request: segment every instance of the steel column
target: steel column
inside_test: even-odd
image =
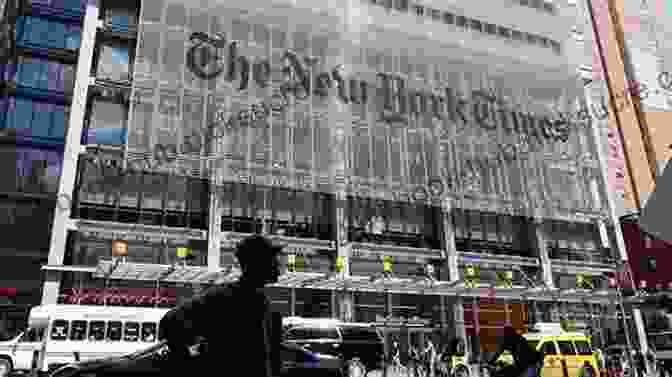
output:
[[[83,150],[81,143],[82,130],[84,123],[90,78],[99,14],[98,0],[88,0],[83,23],[80,48],[78,54],[76,75],[69,120],[63,155],[62,171],[59,181],[59,186],[56,206],[54,210],[54,216],[49,249],[48,265],[62,265],[65,252],[67,236],[71,223],[70,217],[72,205],[72,198],[75,187],[79,157]],[[61,273],[47,273],[42,294],[42,304],[56,304],[60,288]]]

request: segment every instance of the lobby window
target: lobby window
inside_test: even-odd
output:
[[[354,312],[356,322],[376,322],[376,317],[379,316],[385,317],[386,313],[386,295],[381,293],[373,292],[357,292],[354,298],[355,314]]]
[[[438,22],[439,21],[441,20],[441,14],[440,10],[436,9],[431,9],[431,16],[433,20]]]
[[[16,36],[17,44],[21,46],[32,47],[32,46],[59,49],[78,50],[81,40],[81,26],[68,24],[61,22],[38,17],[26,16],[22,16],[17,20],[16,29]]]
[[[556,41],[550,41],[551,47],[556,54],[560,54],[561,52],[561,44]]]
[[[447,12],[444,12],[443,15],[443,22],[446,24],[451,24],[451,25],[455,23],[455,15],[451,13]]]
[[[497,29],[496,25],[487,23],[489,24],[485,24],[485,32],[492,35],[496,34],[497,30]]]
[[[546,1],[543,1],[543,9],[547,12],[552,14],[555,13],[555,9],[554,5],[550,2]]]
[[[73,65],[50,61],[44,59],[25,56],[20,56],[17,65],[8,69],[9,79],[13,81],[19,86],[65,93],[70,93],[74,90],[75,68]]]
[[[484,252],[494,254],[509,254],[530,257],[532,253],[527,232],[528,227],[526,219],[499,214],[460,209],[452,211],[453,225],[455,232],[456,246],[459,251],[468,252]]]
[[[523,33],[519,32],[521,31],[513,30],[511,34],[512,35],[512,39],[519,41],[524,41],[524,38]]]
[[[129,82],[131,79],[131,52],[129,47],[117,42],[101,42],[96,52],[96,71],[95,73],[96,79],[113,81],[118,82]]]
[[[40,140],[59,144],[63,142],[65,134],[67,122],[69,118],[69,108],[65,106],[43,102],[38,102],[31,99],[19,97],[11,97],[0,102],[0,127],[15,130],[18,136],[28,138],[35,138]]]
[[[94,99],[91,104],[91,108],[86,129],[87,130],[85,144],[112,145],[121,145],[125,144],[126,130],[126,125],[128,113],[128,109],[125,104],[117,103],[103,99]]]
[[[591,262],[600,262],[604,256],[599,253],[598,246],[598,235],[596,225],[592,224],[575,223],[560,221],[552,221],[544,225],[545,230],[549,236],[549,240],[547,244],[549,248],[549,254],[553,258],[568,260]]]
[[[423,205],[355,197],[349,197],[349,212],[348,229],[350,241],[359,242],[385,244],[419,248],[440,248],[439,238],[440,230],[437,225],[436,208]]]
[[[307,191],[257,186],[240,183],[227,183],[221,188],[219,194],[223,201],[222,230],[246,233],[260,232],[262,228],[262,221],[265,215],[270,226],[270,231],[275,234],[280,234],[291,237],[325,239],[333,239],[333,195]]]

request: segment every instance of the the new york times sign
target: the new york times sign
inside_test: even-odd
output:
[[[556,141],[567,142],[569,134],[569,119],[561,114],[554,117],[536,115],[514,109],[491,94],[481,91],[472,91],[471,102],[458,95],[457,91],[447,87],[437,91],[407,90],[404,79],[387,74],[378,74],[383,88],[375,88],[368,82],[345,76],[339,65],[327,72],[319,72],[313,80],[310,73],[314,60],[299,56],[289,49],[284,54],[282,70],[286,78],[279,87],[280,96],[286,101],[291,97],[297,100],[306,100],[311,94],[322,97],[329,96],[333,88],[339,100],[346,104],[365,104],[375,100],[382,100],[381,117],[387,122],[405,122],[409,116],[431,116],[440,120],[449,119],[456,123],[468,124],[473,121],[485,130],[494,131],[500,128],[509,134],[524,135],[539,144]],[[223,34],[212,36],[202,33],[193,33],[189,38],[193,44],[188,51],[186,60],[189,68],[197,77],[208,81],[223,75],[228,82],[238,82],[237,89],[242,92],[254,84],[263,89],[269,86],[272,68],[268,59],[254,59],[240,54],[237,41],[228,41]]]

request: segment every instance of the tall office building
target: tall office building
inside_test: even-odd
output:
[[[72,98],[84,10],[84,4],[79,0],[46,0],[28,2],[2,1],[3,19],[13,18],[15,49],[2,52],[6,59],[0,67],[2,97],[0,101],[0,165],[3,169],[0,192],[0,218],[3,237],[0,260],[0,332],[13,332],[24,327],[29,307],[40,303],[43,278],[40,266],[47,263],[51,227],[63,156],[63,151]],[[3,50],[7,45],[7,34],[3,34]]]
[[[235,278],[234,242],[248,234],[265,231],[285,243],[286,272],[271,290],[272,306],[286,315],[331,316],[358,321],[411,320],[421,323],[420,333],[442,329],[463,336],[478,331],[484,348],[489,349],[504,322],[523,327],[530,316],[538,320],[574,319],[600,330],[611,315],[609,295],[600,296],[594,291],[608,288],[603,274],[616,271],[613,259],[618,254],[593,124],[567,116],[583,93],[577,75],[578,66],[566,54],[575,44],[569,32],[579,12],[574,4],[536,0],[452,2],[390,0],[286,1],[87,1],[60,178],[42,303],[104,303],[132,305],[174,305],[200,285]]]

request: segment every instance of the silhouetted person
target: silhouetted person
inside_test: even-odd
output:
[[[541,353],[532,348],[524,337],[520,335],[510,326],[504,327],[504,335],[501,339],[496,352],[491,357],[487,362],[493,366],[497,360],[504,351],[508,351],[512,354],[514,361],[513,365],[507,367],[502,370],[501,375],[508,377],[538,377],[543,363],[543,357]]]
[[[171,349],[171,359],[177,363],[171,366],[180,368],[191,365],[195,368],[215,368],[229,373],[233,371],[244,371],[248,376],[271,377],[279,362],[277,351],[279,350],[278,325],[279,320],[271,315],[268,301],[263,291],[264,285],[278,282],[279,272],[278,255],[283,247],[275,245],[268,239],[261,236],[251,236],[241,241],[236,250],[236,255],[241,266],[242,275],[239,281],[212,288],[167,313],[160,323],[160,333]],[[188,346],[201,336],[207,341],[207,349],[197,358],[190,356]],[[192,363],[195,358],[198,362]]]

